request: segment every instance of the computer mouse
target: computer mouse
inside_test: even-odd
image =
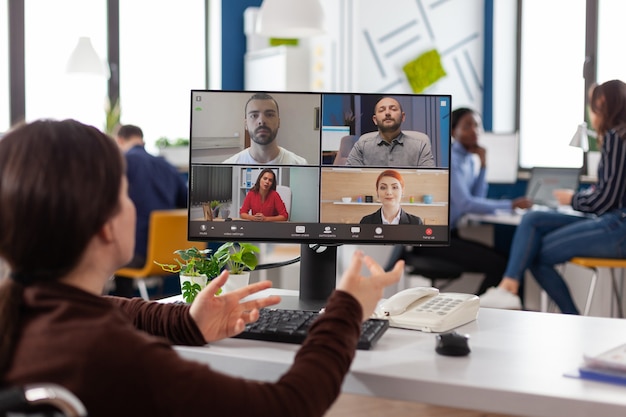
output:
[[[468,342],[469,336],[460,334],[454,331],[449,333],[438,334],[436,338],[436,353],[447,356],[465,356],[469,354],[471,350],[470,350]]]

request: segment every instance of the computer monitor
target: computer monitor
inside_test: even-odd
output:
[[[395,244],[441,246],[449,245],[449,180],[451,95],[408,94],[391,96],[401,107],[405,117],[400,126],[405,134],[389,145],[381,142],[374,119],[374,108],[383,96],[379,94],[191,90],[191,104],[188,236],[190,240],[295,243],[301,244],[300,287],[300,302],[315,304],[323,303],[335,287],[337,246],[341,244]],[[385,131],[393,131],[394,121],[383,115],[379,123]],[[390,214],[395,207],[397,216],[384,225],[381,213]],[[349,157],[351,150],[362,150],[360,160]],[[276,195],[266,189],[268,180],[276,185]],[[265,222],[254,211],[263,211]]]

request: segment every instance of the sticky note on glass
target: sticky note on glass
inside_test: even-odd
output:
[[[424,53],[403,66],[403,70],[409,82],[414,93],[420,93],[446,75],[446,73],[441,62],[441,57],[439,53],[436,49],[434,49]]]

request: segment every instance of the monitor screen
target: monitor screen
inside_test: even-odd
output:
[[[191,95],[191,111],[188,233],[190,240],[300,243],[303,247],[333,247],[339,244],[397,244],[445,246],[449,244],[449,176],[451,95],[386,95],[374,94],[192,90]]]

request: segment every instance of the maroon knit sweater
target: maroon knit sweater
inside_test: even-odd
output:
[[[297,354],[293,366],[275,383],[252,382],[218,373],[203,365],[182,359],[170,344],[204,345],[205,341],[188,313],[188,306],[109,297],[99,297],[76,288],[56,283],[34,285],[25,289],[21,331],[10,369],[3,379],[3,384],[13,385],[42,382],[57,383],[74,392],[84,403],[91,417],[106,416],[247,416],[322,416],[339,394],[343,379],[351,364],[360,330],[361,307],[353,297],[343,291],[335,291],[326,307],[326,311],[310,330],[310,335]]]

